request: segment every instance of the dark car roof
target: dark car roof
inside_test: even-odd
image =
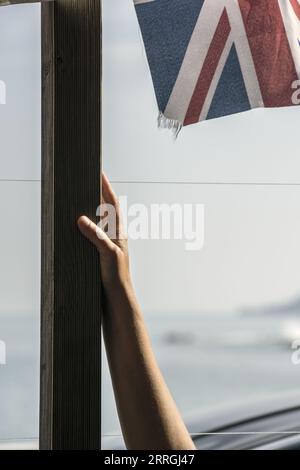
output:
[[[217,406],[204,410],[198,409],[184,418],[189,431],[200,448],[234,448],[243,447],[248,448],[258,447],[266,442],[284,437],[289,437],[284,434],[284,429],[296,429],[300,433],[300,391],[296,391],[258,397],[244,401]],[[124,449],[125,447],[122,436],[104,436],[102,439],[102,449]],[[282,434],[275,432],[272,438],[266,439],[266,434],[253,432],[253,429],[275,430],[280,429]],[[243,438],[239,438],[238,434],[244,430],[249,430],[249,437],[247,440],[247,432],[244,433]],[[215,433],[213,440],[208,438],[210,433]]]
[[[295,393],[283,393],[276,395],[258,398],[241,403],[237,403],[224,407],[214,408],[212,412],[208,411],[201,414],[194,413],[192,418],[189,422],[188,426],[197,448],[202,449],[235,450],[258,449],[270,445],[274,448],[295,448],[300,449],[300,395],[298,391]]]
[[[265,416],[268,416],[300,408],[300,391],[294,391],[257,397],[251,399],[219,406],[215,406],[211,408],[203,410],[199,410],[189,414],[185,419],[190,433],[207,433],[219,429],[230,427],[234,425],[256,419],[260,419]]]

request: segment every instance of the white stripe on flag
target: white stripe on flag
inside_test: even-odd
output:
[[[205,102],[199,120],[202,121],[206,119],[215,93],[233,44],[235,45],[247,93],[251,108],[263,107],[264,105],[262,96],[256,72],[254,63],[245,29],[240,7],[234,0],[228,0],[226,6],[231,28],[231,32],[223,52]]]
[[[134,4],[140,4],[147,3],[155,1],[156,0],[134,0]]]
[[[286,0],[278,0],[281,11],[283,18],[288,39],[295,64],[297,73],[300,80],[300,21],[297,16],[292,6],[290,1]],[[298,0],[299,5],[300,1]]]
[[[199,120],[200,121],[206,120],[211,106],[212,101],[214,96],[220,79],[233,44],[232,33],[230,33],[223,51],[214,76],[206,98],[200,115]]]
[[[166,117],[175,118],[183,123],[201,71],[211,43],[224,9],[226,8],[230,22],[232,38],[231,44],[235,44],[251,108],[263,106],[263,101],[249,44],[246,33],[240,8],[236,0],[225,0],[214,2],[206,1],[203,6],[190,42],[178,77],[168,103],[165,113]],[[212,99],[230,51],[227,46],[223,52],[222,57],[212,84],[203,111],[200,116],[201,121],[210,109],[207,108]]]
[[[252,55],[240,7],[236,0],[227,0],[226,6],[232,31],[233,39],[236,49],[247,93],[251,108],[262,107],[264,104]]]
[[[203,6],[201,10],[193,33],[182,64],[181,68],[164,114],[167,118],[176,119],[181,122],[184,122],[196,85],[211,43],[222,14],[225,0],[216,2],[204,2]]]

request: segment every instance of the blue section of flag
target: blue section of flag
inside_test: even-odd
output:
[[[205,0],[190,0],[186,3],[181,0],[155,0],[157,1],[136,5],[137,14],[141,28],[154,84],[157,99],[160,111],[164,111],[177,78],[188,46],[200,12]]]
[[[251,108],[246,89],[235,46],[233,45],[226,63],[211,104],[207,119],[211,119],[250,110]]]

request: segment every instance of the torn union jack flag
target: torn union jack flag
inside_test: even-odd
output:
[[[201,121],[244,111],[259,107],[278,107],[300,105],[300,0],[134,0],[137,14],[151,71],[162,121],[171,127],[193,124]]]

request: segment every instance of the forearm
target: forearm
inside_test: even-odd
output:
[[[110,295],[105,306],[103,325],[106,348],[120,421],[127,448],[136,449],[157,450],[161,449],[180,450],[194,449],[194,446],[170,393],[161,374],[153,353],[151,345],[142,314],[131,286],[122,286],[116,295]]]
[[[78,221],[79,228],[84,236],[94,244],[100,254],[102,281],[104,297],[104,311],[103,328],[107,353],[119,416],[125,441],[128,448],[136,450],[187,450],[195,448],[157,365],[141,312],[135,297],[130,278],[129,260],[127,243],[123,233],[120,217],[118,200],[111,187],[107,178],[103,174],[102,181],[103,200],[115,208],[116,219],[112,221],[112,226],[116,228],[116,239],[112,240],[108,237],[105,231],[98,227],[87,217],[81,217]]]

